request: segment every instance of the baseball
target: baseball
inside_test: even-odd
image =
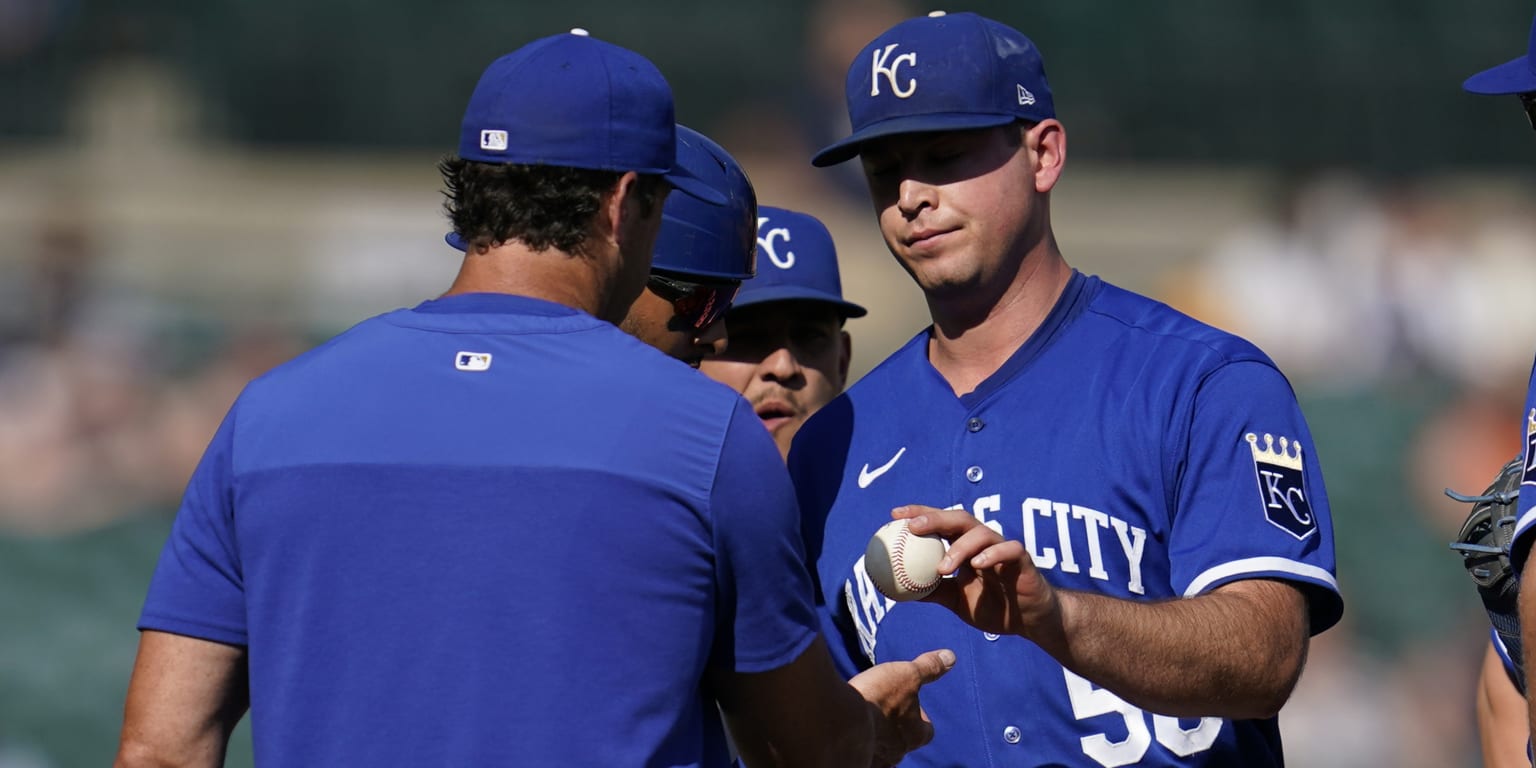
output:
[[[899,519],[886,524],[876,531],[867,546],[864,560],[867,573],[881,593],[895,601],[909,601],[921,599],[929,594],[938,586],[940,578],[938,566],[947,549],[944,540],[935,536],[921,536],[910,532],[906,519]]]

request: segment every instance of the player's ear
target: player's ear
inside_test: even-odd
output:
[[[600,237],[615,244],[622,238],[627,228],[632,228],[635,222],[631,220],[639,214],[638,206],[634,200],[639,175],[631,170],[620,175],[605,194],[601,205],[597,230]]]
[[[1066,159],[1067,142],[1064,128],[1060,122],[1054,119],[1046,119],[1030,127],[1025,131],[1024,140],[1033,161],[1035,188],[1040,194],[1048,193],[1058,181],[1063,170]]]

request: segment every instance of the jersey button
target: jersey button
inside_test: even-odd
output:
[[[967,428],[969,432],[974,433],[981,431],[984,427],[985,423],[982,419],[975,417],[970,417],[967,422]]]
[[[972,483],[979,483],[983,478],[983,470],[978,466],[971,466],[966,471],[965,477]]]
[[[1020,742],[1022,734],[1018,727],[1009,725],[1003,730],[1003,739],[1010,744],[1016,744]]]

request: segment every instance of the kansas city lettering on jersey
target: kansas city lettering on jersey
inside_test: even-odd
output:
[[[1073,574],[1085,573],[1095,580],[1110,582],[1132,594],[1146,595],[1142,574],[1142,563],[1147,535],[1146,530],[1107,513],[1086,506],[1032,497],[1005,513],[1000,493],[977,498],[969,509],[980,522],[1005,537],[1003,521],[1006,514],[1018,515],[1024,544],[1037,568]],[[843,588],[846,607],[857,629],[862,650],[873,664],[877,627],[895,602],[882,595],[869,578],[861,556],[855,563]],[[1087,542],[1082,552],[1077,549],[1076,541]],[[965,505],[954,505],[949,509],[963,509]],[[1112,578],[1111,571],[1122,575]]]

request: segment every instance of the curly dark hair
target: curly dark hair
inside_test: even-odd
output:
[[[603,196],[617,181],[622,173],[559,166],[483,163],[452,156],[442,159],[437,166],[444,180],[444,208],[455,232],[459,233],[471,248],[516,240],[537,251],[552,247],[568,253],[581,254],[591,232],[593,218],[600,210]],[[636,188],[644,216],[650,216],[667,187],[660,175],[641,175]]]

